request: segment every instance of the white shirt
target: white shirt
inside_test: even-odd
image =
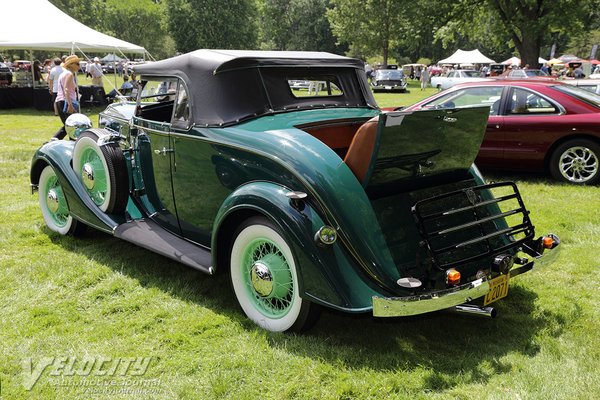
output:
[[[89,71],[93,78],[96,78],[102,76],[102,69],[100,65],[100,64],[94,62],[94,63],[91,64]]]
[[[54,66],[51,70],[49,75],[49,79],[51,79],[53,83],[52,93],[57,93],[58,91],[59,84],[58,79],[61,74],[64,70],[59,64],[58,66]]]

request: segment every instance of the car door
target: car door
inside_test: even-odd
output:
[[[506,95],[506,105],[503,130],[504,134],[503,144],[504,152],[504,166],[514,169],[522,169],[539,170],[543,168],[544,159],[549,146],[555,138],[555,130],[560,128],[559,124],[554,123],[556,116],[561,114],[562,109],[558,104],[534,90],[517,86],[510,86]]]
[[[141,168],[144,185],[144,191],[147,196],[148,203],[145,203],[150,217],[161,226],[177,234],[181,234],[177,216],[177,211],[172,184],[173,152],[173,145],[170,133],[177,83],[177,78],[157,78],[144,81],[140,100],[139,114],[134,118],[134,129],[138,132],[132,132],[137,138]]]
[[[192,104],[193,98],[184,82],[180,80],[175,105],[175,109],[171,125],[171,136],[173,148],[172,159],[172,177],[173,191],[177,206],[177,214],[182,236],[209,249],[214,220],[223,200],[232,192],[219,179],[224,179],[220,161],[227,161],[226,147],[220,146],[216,140],[209,133],[208,128],[193,127]]]

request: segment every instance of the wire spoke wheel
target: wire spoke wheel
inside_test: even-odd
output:
[[[266,330],[278,332],[290,330],[297,331],[303,330],[316,321],[318,309],[300,297],[299,282],[295,258],[290,247],[275,225],[263,217],[252,217],[243,223],[235,233],[230,252],[230,276],[235,295],[245,314],[255,323]]]
[[[255,302],[255,306],[264,314],[272,318],[279,318],[289,312],[294,300],[294,285],[289,265],[286,260],[285,256],[275,243],[267,239],[259,238],[249,244],[244,251],[242,269],[242,276],[250,297]]]

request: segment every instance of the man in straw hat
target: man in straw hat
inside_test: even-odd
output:
[[[55,134],[52,138],[61,139],[67,135],[64,124],[66,120],[70,115],[79,111],[79,95],[77,83],[77,72],[79,71],[81,59],[75,55],[69,55],[65,60],[63,66],[64,70],[60,75],[58,79],[58,89],[55,102],[63,125]]]

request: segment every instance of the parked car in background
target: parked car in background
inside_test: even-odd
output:
[[[599,79],[576,79],[564,80],[563,82],[571,85],[579,87],[583,89],[600,95],[600,76]]]
[[[538,69],[511,69],[506,76],[508,78],[524,79],[535,78],[541,78],[554,79],[547,74],[543,71]]]
[[[440,90],[447,89],[459,83],[472,82],[485,81],[489,78],[482,77],[479,71],[469,70],[455,70],[451,71],[445,75],[431,77],[431,86]]]
[[[71,140],[51,141],[35,152],[31,168],[31,185],[37,190],[42,216],[50,230],[63,234],[80,234],[86,224],[209,274],[226,273],[241,308],[252,321],[270,331],[301,330],[315,321],[321,306],[349,313],[371,313],[377,317],[406,316],[446,309],[494,317],[496,311],[487,305],[506,296],[512,278],[530,270],[539,257],[555,256],[559,239],[553,235],[538,237],[515,183],[487,184],[473,163],[484,133],[488,107],[383,113],[376,105],[360,60],[319,52],[202,50],[135,67],[142,86],[136,102],[118,101],[101,113],[98,129],[82,114],[73,114],[66,122]],[[291,87],[293,81],[325,82],[318,95],[309,96]]]
[[[13,78],[13,74],[9,65],[3,62],[0,62],[0,86],[8,86],[12,84]]]
[[[490,64],[489,67],[489,75],[490,77],[501,76],[508,67],[508,65],[499,63],[494,63],[496,64]]]
[[[558,180],[575,184],[597,184],[600,180],[600,96],[577,87],[555,81],[537,80],[510,80],[499,79],[486,82],[475,82],[458,85],[406,108],[412,110],[468,108],[485,105],[490,108],[486,133],[476,160],[478,166],[508,170],[547,171]]]
[[[374,75],[371,81],[371,85],[374,92],[383,92],[387,91],[392,92],[396,91],[399,92],[406,92],[407,86],[406,78],[402,69],[393,68],[395,69],[386,68],[376,70]]]
[[[14,71],[31,71],[31,61],[25,60],[14,60],[12,64],[12,67]]]

